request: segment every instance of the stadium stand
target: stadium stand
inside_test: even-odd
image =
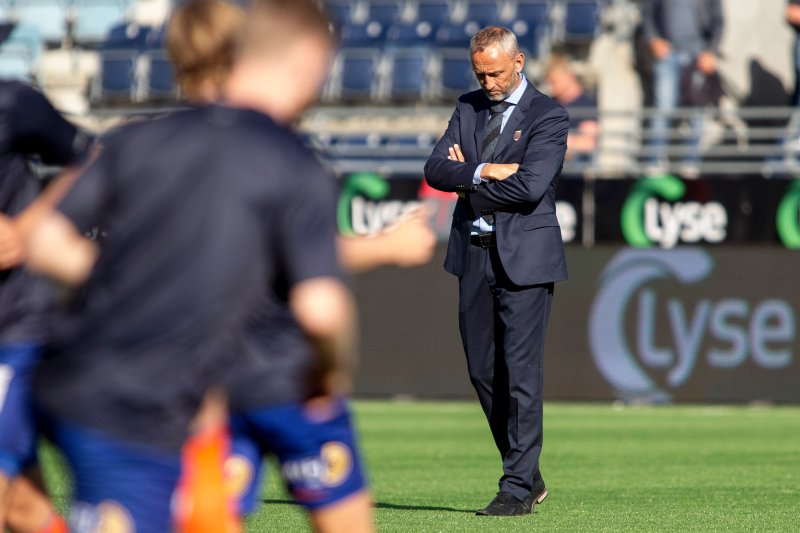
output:
[[[601,8],[600,3],[596,0],[569,0],[566,4],[562,40],[566,43],[586,44],[592,41],[599,31],[599,19]]]
[[[470,2],[467,6],[465,20],[476,23],[481,26],[485,26],[502,23],[501,8],[497,2]]]
[[[376,79],[380,70],[380,62],[381,56],[379,51],[371,48],[342,48],[338,54],[334,67],[334,75],[336,79],[331,94],[333,98],[351,102],[365,101],[378,96]]]
[[[395,1],[388,1],[380,2],[376,1],[369,4],[368,13],[368,19],[379,23],[386,27],[390,26],[397,21],[400,20],[401,8],[401,2]]]
[[[361,23],[349,23],[342,28],[341,39],[341,43],[343,47],[372,47],[379,48],[385,43],[386,33],[386,28],[380,22],[374,21],[368,21]]]
[[[426,1],[422,0],[417,4],[414,20],[426,21],[436,27],[444,24],[450,20],[451,12],[451,7],[449,2],[437,1]]]
[[[436,41],[438,45],[449,47],[468,47],[471,36],[475,33],[473,30],[478,27],[477,23],[452,22],[441,25],[436,32]]]
[[[641,1],[635,0],[325,0],[338,25],[342,42],[323,96],[323,105],[313,112],[315,131],[328,135],[322,149],[341,168],[363,168],[375,164],[391,173],[400,168],[415,172],[431,147],[413,141],[419,134],[438,137],[458,95],[477,87],[467,52],[470,36],[484,24],[500,23],[514,30],[526,55],[526,76],[545,92],[543,69],[553,49],[565,50],[573,57],[575,69],[590,88],[596,88],[602,133],[597,156],[589,166],[568,162],[565,171],[580,174],[592,168],[606,177],[639,173],[649,151],[647,120],[653,111],[642,107],[642,86],[634,66],[634,42]],[[179,98],[158,35],[173,0],[0,0],[0,67],[0,76],[37,81],[49,95],[77,112],[106,117],[172,106]],[[779,176],[786,168],[800,169],[797,111],[782,106],[781,88],[793,84],[790,53],[794,35],[783,23],[783,0],[764,0],[761,9],[735,0],[722,0],[727,18],[723,70],[729,96],[723,108],[706,111],[701,172],[750,172]],[[670,153],[674,162],[685,148],[685,134],[681,127],[682,110],[671,133]],[[746,106],[773,105],[766,113]],[[777,96],[772,99],[760,96],[767,87]],[[379,116],[381,123],[375,127],[366,119]],[[383,135],[377,145],[369,133]],[[769,16],[753,27],[762,12]],[[2,27],[10,31],[3,40]]]
[[[98,50],[100,61],[99,72],[93,81],[90,98],[93,102],[106,104],[140,102],[145,98],[149,84],[147,77],[148,65],[148,52],[160,48],[155,31],[151,28],[130,23],[118,25],[110,30],[108,37]]]
[[[386,46],[401,47],[427,45],[432,45],[436,37],[431,24],[426,21],[419,21],[417,22],[410,22],[397,23],[391,26],[387,32]]]
[[[74,9],[74,25],[72,29],[72,35],[75,42],[86,45],[101,42],[108,34],[112,27],[120,23],[125,18],[127,6],[122,0],[75,0]]]
[[[471,62],[468,50],[462,47],[456,48],[438,48],[437,53],[440,64],[440,79],[439,96],[443,99],[453,99],[470,90],[476,89],[478,85],[472,70]]]
[[[385,57],[386,65],[383,71],[387,73],[385,96],[391,101],[395,102],[402,101],[417,102],[430,100],[432,96],[432,88],[430,82],[432,77],[430,73],[433,67],[433,58],[429,49],[420,47],[400,48],[387,52]]]

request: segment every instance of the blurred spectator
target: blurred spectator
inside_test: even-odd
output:
[[[794,59],[795,85],[792,102],[795,106],[800,105],[800,0],[789,0],[789,4],[786,11],[786,21],[793,27],[796,36],[794,50]]]
[[[670,116],[681,102],[679,98],[681,77],[693,76],[693,72],[709,77],[716,73],[719,44],[722,36],[723,24],[720,0],[644,0],[642,16],[643,31],[654,59],[654,94],[657,113],[652,121],[654,156],[652,163],[658,166],[661,172],[667,169],[666,149]],[[700,128],[702,124],[702,115],[698,114],[691,118],[690,150],[684,164],[684,173],[696,175],[699,150]]]
[[[574,160],[578,157],[582,160],[588,161],[596,148],[599,130],[599,125],[597,119],[597,100],[591,95],[586,93],[570,64],[569,57],[555,52],[551,57],[546,68],[546,80],[549,86],[550,96],[567,108],[570,116],[569,120],[570,128],[567,141],[567,158]]]

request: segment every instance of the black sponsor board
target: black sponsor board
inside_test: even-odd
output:
[[[343,175],[340,180],[340,195],[338,209],[338,222],[340,231],[345,234],[373,234],[390,224],[405,213],[423,204],[428,208],[433,226],[440,240],[445,242],[449,234],[452,212],[457,198],[455,193],[446,193],[432,189],[425,182],[421,175],[394,175],[389,177],[369,172],[360,172]],[[584,186],[582,179],[560,179],[557,189],[557,213],[562,229],[562,236],[565,242],[581,242],[583,231],[582,203]]]
[[[796,186],[793,180],[768,180],[756,178],[705,178],[697,180],[682,180],[673,176],[662,176],[657,178],[633,180],[597,180],[594,197],[596,207],[595,232],[596,242],[626,243],[640,247],[651,246],[669,248],[683,244],[716,245],[726,243],[740,243],[755,242],[781,245],[783,241],[779,234],[777,218],[779,207]]]
[[[637,179],[600,179],[589,181],[578,178],[561,177],[556,192],[557,212],[565,243],[604,243],[627,244],[635,247],[668,249],[683,245],[717,246],[722,244],[763,243],[800,250],[800,180],[720,177],[685,180],[669,175]],[[367,234],[378,231],[410,209],[425,203],[429,207],[434,227],[441,240],[446,240],[449,230],[450,218],[456,198],[455,194],[436,191],[426,185],[421,175],[401,175],[383,176],[367,172],[342,175],[339,208],[339,227],[345,233]]]

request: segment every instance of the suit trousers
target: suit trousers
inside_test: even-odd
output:
[[[544,341],[553,295],[553,283],[530,286],[518,286],[507,277],[495,246],[487,249],[469,244],[467,269],[459,279],[459,325],[471,382],[476,391],[502,459],[504,473],[499,482],[500,489],[523,501],[530,494],[533,484],[540,476],[538,464],[542,446],[543,433],[542,416],[543,358]]]

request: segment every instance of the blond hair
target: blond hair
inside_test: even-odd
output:
[[[241,33],[246,23],[246,17],[243,9],[231,3],[218,0],[189,0],[174,8],[169,22],[166,41],[168,54],[175,67],[176,80],[185,97],[190,100],[213,100],[221,94],[222,88],[230,73]]]

